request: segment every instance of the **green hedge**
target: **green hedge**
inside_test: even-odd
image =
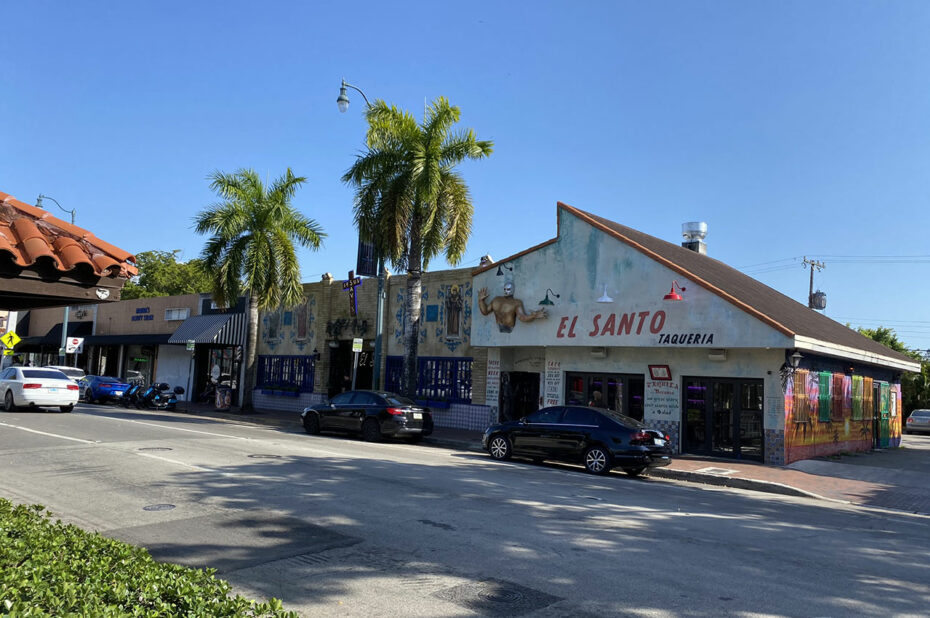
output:
[[[200,570],[154,561],[147,551],[52,519],[43,506],[15,505],[0,497],[0,615],[25,616],[152,616],[297,617],[296,613],[284,611],[278,599],[257,603],[230,593],[231,587],[227,582],[214,577],[215,569]]]

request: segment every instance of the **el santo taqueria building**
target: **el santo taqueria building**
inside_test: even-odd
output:
[[[779,464],[834,453],[898,445],[901,434],[901,372],[920,370],[917,363],[706,255],[701,235],[679,246],[561,203],[557,206],[558,230],[556,238],[473,271],[471,346],[487,349],[485,395],[491,419],[518,418],[541,405],[587,404],[595,401],[670,433],[677,452],[700,453]]]

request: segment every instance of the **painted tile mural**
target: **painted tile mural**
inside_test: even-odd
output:
[[[874,381],[869,377],[802,370],[798,370],[785,377],[785,463],[846,452],[869,451],[873,444],[873,411],[878,418],[878,442],[881,447],[900,445],[901,430],[900,403],[900,385]]]

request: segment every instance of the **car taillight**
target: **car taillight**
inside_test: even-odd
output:
[[[630,438],[630,445],[636,445],[648,443],[651,443],[653,439],[651,435],[644,431],[640,431],[632,434]]]
[[[67,387],[67,390],[79,390],[79,389],[78,385],[69,384]]]
[[[41,388],[41,384],[37,383],[24,383],[23,385],[23,389],[34,389]]]
[[[403,415],[406,413],[403,409],[391,407],[389,407],[385,410],[391,415]]]

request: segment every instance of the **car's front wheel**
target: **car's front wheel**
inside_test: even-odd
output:
[[[382,436],[380,426],[377,420],[373,418],[368,418],[363,422],[361,430],[361,435],[364,440],[370,442],[377,442],[381,440]]]
[[[507,460],[511,458],[512,454],[512,446],[509,438],[503,435],[497,435],[492,437],[488,445],[488,450],[491,457],[497,460]]]
[[[319,416],[313,412],[309,412],[304,416],[303,423],[305,430],[308,434],[315,435],[320,433],[320,423]]]
[[[584,464],[586,471],[592,474],[601,475],[606,474],[610,469],[610,454],[602,446],[593,446],[588,448],[584,455]]]
[[[4,400],[4,409],[8,412],[12,412],[16,410],[16,408],[13,397],[12,392],[8,390],[5,395]]]

